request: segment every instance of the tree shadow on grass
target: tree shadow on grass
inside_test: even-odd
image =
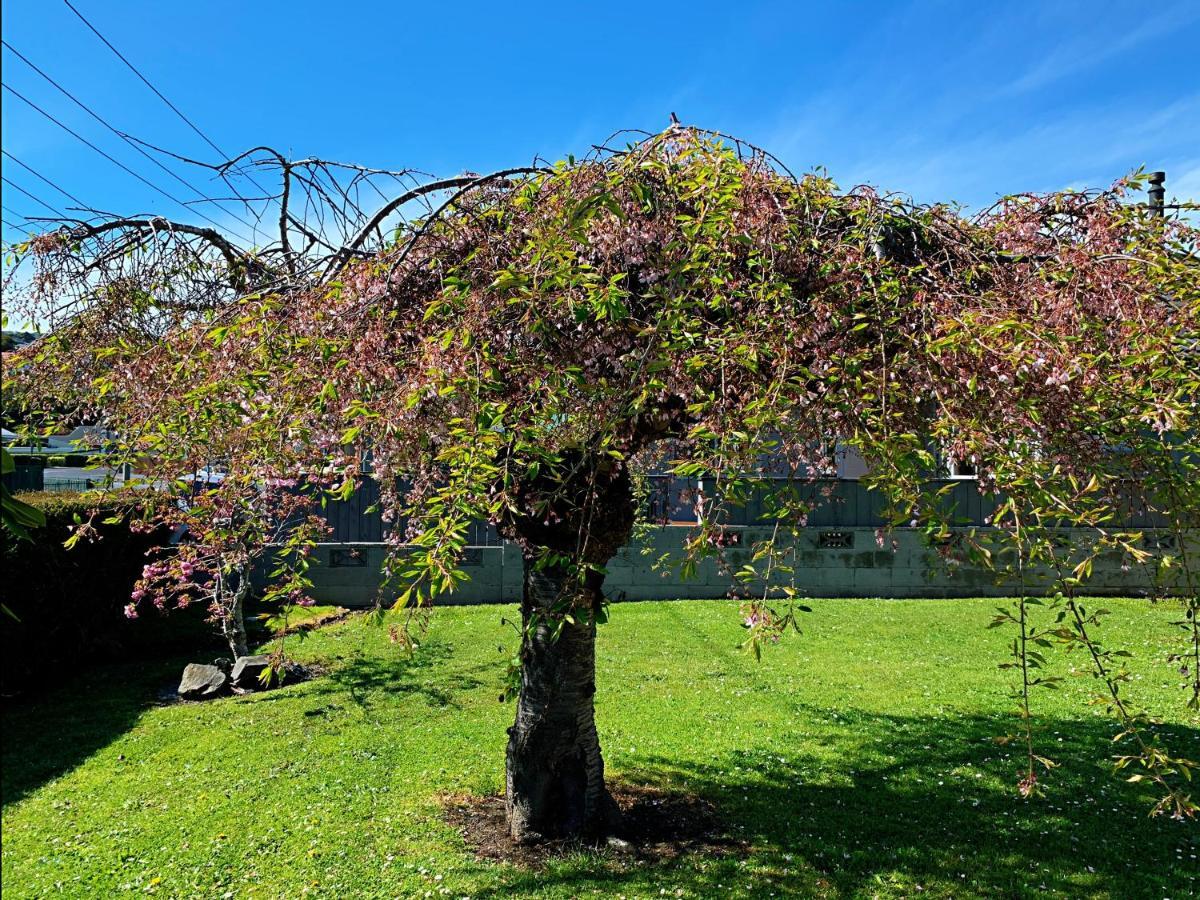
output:
[[[332,670],[328,677],[328,691],[346,691],[354,701],[361,705],[369,705],[371,694],[414,694],[423,697],[430,705],[443,708],[460,708],[459,696],[480,686],[482,682],[468,672],[450,671],[453,652],[449,646],[436,644],[421,648],[398,664],[396,660],[377,657],[358,657],[348,664]]]
[[[423,698],[429,705],[440,708],[461,708],[461,695],[481,686],[484,682],[475,676],[482,673],[478,669],[462,670],[455,668],[453,646],[431,642],[413,653],[384,656],[358,655],[326,661],[326,671],[311,684],[310,693],[316,696],[327,694],[346,694],[355,704],[364,709],[377,705],[382,698],[414,695]],[[494,673],[493,665],[478,667]]]
[[[97,665],[77,674],[70,683],[5,704],[2,713],[2,730],[0,740],[0,796],[5,807],[36,791],[41,785],[70,771],[131,728],[146,709],[163,702],[163,690],[195,654],[133,663]]]
[[[1113,754],[1111,723],[1103,720],[1052,720],[1044,739],[1061,765],[1045,780],[1044,795],[1023,801],[1015,790],[1020,752],[997,746],[993,737],[1012,727],[1012,719],[1000,717],[949,717],[922,719],[849,713],[818,752],[750,746],[705,763],[644,756],[619,776],[629,782],[697,794],[714,804],[731,838],[748,843],[748,854],[684,857],[666,866],[629,864],[608,856],[567,858],[541,872],[511,870],[495,893],[521,895],[555,887],[583,895],[593,891],[638,894],[650,887],[688,896],[1040,896],[1179,897],[1200,889],[1200,830],[1195,823],[1148,817],[1154,796],[1141,785],[1125,784],[1103,762]],[[1162,732],[1167,745],[1193,758],[1200,753],[1200,730],[1177,725]]]
[[[98,665],[79,672],[69,683],[7,703],[1,712],[3,729],[0,733],[0,796],[4,807],[21,800],[47,782],[66,774],[134,727],[145,710],[174,700],[171,690],[184,666],[198,658],[206,661],[218,654],[220,649],[135,663]],[[329,661],[326,673],[303,683],[305,692],[315,697],[346,697],[365,710],[377,704],[384,695],[416,694],[435,707],[457,707],[460,694],[482,684],[472,673],[454,670],[452,647],[431,642],[415,654],[375,657],[361,655]],[[252,702],[270,704],[292,700],[294,683],[284,682],[282,689],[254,695]],[[304,713],[311,718],[337,715],[340,708],[331,699],[329,704]],[[215,705],[240,702],[235,697],[225,697],[206,702]]]

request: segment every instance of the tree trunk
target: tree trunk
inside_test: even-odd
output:
[[[228,580],[235,582],[231,585],[224,577],[218,577],[217,592],[226,591],[230,594],[227,607],[223,612],[221,622],[222,630],[228,642],[235,661],[239,657],[248,655],[247,635],[244,622],[244,606],[251,584],[248,565],[238,568]]]
[[[507,809],[511,838],[524,844],[557,837],[598,837],[611,833],[619,821],[619,812],[605,786],[603,762],[594,718],[596,611],[600,608],[603,575],[590,573],[584,586],[562,568],[534,570],[531,557],[526,553],[522,614],[525,627],[521,655],[522,661],[521,684],[515,723],[510,729],[506,763]],[[559,617],[540,618],[534,627],[528,627],[532,618],[555,607],[570,609],[573,599],[575,624],[564,622],[556,640],[553,633]]]
[[[507,811],[511,838],[524,844],[559,837],[599,837],[610,834],[619,826],[620,812],[605,787],[603,762],[594,717],[596,615],[602,606],[603,574],[597,570],[608,562],[629,537],[635,517],[631,479],[626,468],[609,457],[582,453],[565,457],[559,470],[518,485],[516,511],[500,524],[503,533],[523,548],[524,570],[521,684],[514,726],[510,727],[506,763]]]

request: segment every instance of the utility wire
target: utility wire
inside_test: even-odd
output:
[[[12,181],[6,176],[0,175],[0,179],[6,184],[33,200],[37,203],[64,219],[70,218],[63,212]]]
[[[5,205],[0,204],[0,209],[18,219],[20,219],[28,224],[28,220],[26,217]],[[16,224],[5,218],[3,222],[10,227],[15,228],[24,232],[28,235],[30,232],[28,228]]]
[[[36,65],[5,40],[0,39],[0,43],[69,99],[93,118],[132,147],[139,153],[167,174],[196,194],[253,231],[254,226],[223,206],[217,201],[183,178],[145,150],[125,133],[117,129]]]
[[[135,66],[68,0],[63,0],[69,9],[156,95],[181,119],[217,153],[222,161],[230,159],[230,155],[217,146],[205,133],[174,104]],[[269,192],[255,181],[252,176],[246,175],[247,179],[257,188],[265,194]]]
[[[67,126],[5,82],[0,81],[0,87],[10,92],[58,126],[126,172],[159,193],[165,196],[172,201],[199,216],[219,229],[224,229],[222,225],[201,211],[194,210],[186,203],[144,177],[89,141]]]
[[[0,148],[1,153],[42,181],[82,207],[84,209],[91,210],[90,206],[63,188],[22,161],[9,151],[5,149]]]

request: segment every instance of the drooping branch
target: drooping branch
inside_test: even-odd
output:
[[[458,188],[457,192],[429,216],[422,228],[426,230],[439,213],[470,190],[491,182],[525,174],[535,174],[548,171],[540,167],[514,167],[483,176],[467,175],[435,181],[415,188],[393,199],[380,208],[350,241],[332,259],[326,273],[326,279],[335,277],[352,257],[357,254],[372,232],[391,214],[406,204],[425,195]]]
[[[161,229],[202,238],[218,249],[231,265],[247,262],[250,257],[214,228],[191,225],[174,221],[161,217],[148,218],[121,218],[104,221],[96,224],[80,223],[68,232],[68,236],[77,240],[93,237],[119,229],[135,229],[156,233]]]

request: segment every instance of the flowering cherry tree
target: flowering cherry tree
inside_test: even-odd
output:
[[[253,249],[226,235],[151,217],[63,222],[24,247],[26,306],[55,329],[5,374],[21,397],[106,422],[158,486],[220,459],[229,473],[186,511],[196,543],[149,567],[133,598],[173,605],[208,590],[220,607],[247,585],[250,560],[279,544],[270,592],[288,601],[303,596],[305,552],[320,535],[313,512],[324,497],[348,495],[365,476],[379,480],[383,516],[393,523],[387,569],[398,607],[417,609],[456,589],[470,524],[486,520],[522,549],[525,567],[515,723],[509,730],[506,787],[511,835],[518,840],[611,833],[619,814],[607,790],[593,706],[597,626],[605,620],[604,567],[644,519],[644,478],[655,471],[705,479],[683,569],[726,550],[728,512],[757,491],[777,525],[735,572],[749,647],[756,651],[794,625],[804,587],[792,572],[796,544],[838,447],[853,447],[870,465],[866,483],[883,497],[892,527],[918,528],[949,553],[967,554],[1018,584],[1032,572],[1055,572],[1058,592],[1045,602],[1020,597],[997,618],[1011,629],[1028,764],[1020,786],[1032,793],[1045,766],[1028,728],[1031,689],[1045,683],[1038,648],[1055,643],[1084,647],[1122,730],[1120,767],[1161,787],[1161,811],[1188,816],[1195,809],[1184,788],[1194,764],[1157,743],[1125,693],[1119,651],[1095,640],[1099,615],[1076,600],[1101,553],[1147,568],[1181,608],[1178,646],[1165,649],[1188,674],[1193,705],[1200,691],[1200,623],[1189,536],[1200,513],[1197,414],[1200,283],[1194,227],[1128,201],[1136,175],[1107,191],[1012,197],[975,216],[858,187],[845,193],[821,174],[796,178],[766,152],[713,133],[678,126],[575,161],[410,184],[374,212],[361,211],[364,186],[411,175],[258,155],[281,172],[282,191],[266,203],[278,233]],[[990,527],[967,533],[954,527],[938,478],[948,457],[974,460],[981,490],[999,498]],[[1152,556],[1135,532],[1112,525],[1130,498],[1169,519],[1177,551]],[[1075,538],[1065,546],[1054,535],[1068,525]]]
[[[183,609],[196,602],[204,603],[228,644],[234,660],[249,653],[244,610],[254,582],[255,570],[271,565],[270,586],[265,599],[285,605],[313,605],[304,592],[311,545],[329,530],[324,520],[313,512],[311,497],[281,488],[281,484],[252,484],[242,490],[204,490],[189,499],[155,511],[150,521],[172,525],[185,540],[158,550],[158,558],[145,565],[124,612],[129,619],[137,618],[141,606],[152,605],[160,610]]]

